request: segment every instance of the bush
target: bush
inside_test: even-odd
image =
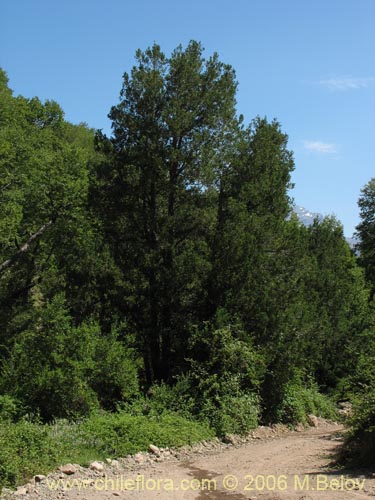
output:
[[[31,414],[41,416],[44,421],[50,421],[54,418],[73,418],[87,416],[101,405],[107,408],[114,408],[119,400],[129,398],[138,392],[137,369],[128,350],[117,339],[117,333],[113,332],[109,337],[103,337],[97,324],[92,322],[74,326],[65,306],[64,297],[61,293],[42,309],[38,318],[32,328],[20,334],[15,341],[9,357],[3,362],[0,383],[0,390],[23,403]]]
[[[257,426],[259,411],[259,400],[256,393],[263,367],[262,359],[250,343],[240,338],[245,336],[243,331],[236,326],[231,326],[219,328],[206,323],[202,331],[197,329],[192,333],[190,349],[193,359],[190,359],[190,372],[175,378],[175,384],[171,386],[164,384],[156,385],[150,388],[146,397],[140,397],[128,404],[122,405],[123,409],[134,415],[140,415],[159,416],[171,412],[188,419],[204,422],[212,428],[220,436],[230,433],[244,433]]]
[[[196,419],[197,415],[196,408],[196,402],[193,396],[191,382],[189,374],[177,376],[174,385],[169,385],[162,383],[150,387],[146,395],[140,395],[128,403],[122,403],[118,407],[127,413],[136,416],[144,415],[151,416],[160,416],[164,414],[175,414],[183,417],[189,420]]]
[[[119,402],[131,400],[139,394],[139,390],[138,369],[140,364],[133,349],[127,348],[123,343],[118,340],[119,333],[115,327],[107,337],[98,336],[95,348],[94,361],[93,369],[90,375],[90,385],[95,391],[101,407],[107,410],[115,410]]]
[[[350,422],[352,428],[347,438],[341,453],[341,459],[349,463],[354,466],[375,466],[375,389],[372,388],[361,394],[357,394],[353,407],[353,415]]]
[[[18,401],[8,395],[0,395],[0,421],[14,421],[18,419],[24,411]]]
[[[25,481],[36,473],[42,473],[47,471],[56,463],[57,455],[56,443],[51,439],[48,427],[22,420],[14,424],[7,422],[2,422],[0,428],[0,488],[4,486],[14,486]]]
[[[83,423],[81,429],[83,438],[86,444],[96,449],[104,456],[123,456],[147,449],[150,443],[160,447],[168,447],[189,444],[214,437],[214,433],[205,425],[189,421],[176,415],[165,414],[158,417],[132,416],[126,413],[121,412],[114,414],[99,414],[91,417]]]
[[[190,348],[194,358],[190,362],[191,368],[189,374],[190,393],[195,401],[194,414],[196,418],[206,420],[219,436],[229,433],[245,433],[258,424],[259,402],[258,391],[264,371],[264,359],[252,345],[245,333],[239,325],[231,325],[217,328],[215,324],[206,324],[202,331],[196,330],[192,335]]]
[[[173,414],[191,421],[204,423],[215,430],[216,435],[221,436],[230,433],[242,434],[257,426],[259,413],[259,402],[257,396],[253,393],[247,393],[239,389],[237,379],[233,377],[219,380],[217,376],[208,377],[198,385],[194,386],[194,380],[185,375],[179,378],[177,384],[171,387],[164,384],[152,387],[146,397],[140,397],[131,403],[122,405],[121,409],[134,416],[146,415],[150,417],[158,417]]]
[[[283,397],[281,402],[276,411],[276,415],[279,422],[293,425],[299,423],[306,424],[308,415],[312,414],[318,416],[334,420],[337,419],[337,412],[334,404],[327,396],[320,394],[315,384],[305,388],[300,380],[293,380],[285,385],[283,392]]]
[[[150,442],[160,447],[169,447],[189,444],[214,437],[214,432],[205,425],[190,421],[178,416],[165,414],[159,417],[134,416],[121,412],[112,414],[103,412],[92,415],[87,419],[75,424],[64,420],[52,424],[44,425],[24,420],[14,423],[7,421],[2,422],[0,428],[0,487],[12,487],[26,481],[37,473],[45,473],[66,462],[79,463],[86,466],[90,461],[113,457],[119,457],[148,449]]]
[[[208,398],[203,402],[199,415],[201,419],[205,419],[215,431],[217,435],[222,436],[231,433],[243,434],[254,428],[258,425],[259,407],[259,402],[257,398],[254,394],[249,394],[239,391],[231,393],[227,386],[225,387],[219,387],[214,397]],[[226,386],[225,382],[221,385]]]

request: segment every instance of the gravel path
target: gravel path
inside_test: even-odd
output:
[[[345,471],[333,468],[332,463],[334,454],[341,443],[342,426],[317,420],[316,426],[307,430],[287,431],[285,427],[259,428],[244,439],[232,436],[224,444],[218,440],[176,450],[150,448],[150,452],[103,463],[93,463],[91,469],[73,466],[51,474],[47,477],[36,477],[28,486],[18,489],[17,498],[28,500],[103,500],[116,498],[134,500],[202,500],[207,498],[221,500],[321,500],[375,499],[375,475],[367,471]]]

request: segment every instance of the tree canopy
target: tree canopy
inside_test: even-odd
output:
[[[296,165],[280,121],[257,116],[247,126],[236,108],[237,81],[234,70],[215,54],[207,58],[200,43],[193,41],[165,56],[158,44],[136,53],[135,66],[124,74],[118,102],[110,109],[111,135],[67,122],[58,103],[12,95],[5,72],[0,72],[0,324],[0,391],[26,413],[46,419],[87,415],[99,407],[112,410],[120,405],[131,411],[150,412],[166,408],[208,421],[219,433],[242,432],[258,420],[295,422],[310,409],[324,406],[317,390],[338,399],[351,397],[354,388],[373,381],[365,349],[375,343],[370,288],[374,289],[374,179],[363,189],[360,200],[359,261],[347,244],[340,222],[329,216],[306,228],[293,215],[291,175]]]

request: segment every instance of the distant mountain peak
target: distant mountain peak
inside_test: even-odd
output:
[[[324,218],[322,214],[310,211],[301,206],[294,206],[293,211],[297,216],[300,221],[306,226],[311,226],[316,218],[321,222]]]
[[[293,211],[297,216],[301,223],[307,227],[312,225],[315,219],[322,221],[325,217],[320,213],[312,212],[308,210],[301,206],[294,206]],[[350,237],[346,237],[346,240],[351,248],[354,249],[355,245],[358,243],[358,239],[354,236]]]

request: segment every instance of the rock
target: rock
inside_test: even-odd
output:
[[[108,458],[106,458],[106,463],[110,465],[112,463],[112,459]]]
[[[338,413],[343,417],[348,417],[352,416],[353,410],[352,405],[351,403],[347,401],[342,401],[344,402],[339,402],[338,405],[339,406]]]
[[[111,466],[114,467],[118,468],[120,465],[119,461],[117,460],[111,460]]]
[[[14,492],[10,489],[9,488],[5,488],[3,487],[0,492],[0,498],[3,499],[7,498],[12,496]]]
[[[72,464],[66,464],[62,466],[59,469],[61,472],[67,475],[71,475],[76,473],[77,472],[77,468]]]
[[[307,421],[310,426],[314,427],[318,427],[319,425],[319,418],[314,415],[308,415],[307,417]]]
[[[113,494],[115,496],[120,496],[120,493],[118,491],[114,491]]]
[[[102,472],[104,469],[104,465],[102,463],[98,462],[95,461],[90,464],[90,469],[95,471]]]
[[[138,453],[134,456],[134,460],[138,463],[142,463],[144,461],[144,457],[142,453]]]
[[[46,479],[46,476],[45,475],[39,474],[40,475],[35,475],[34,478],[35,483],[39,483]]]
[[[31,493],[34,492],[35,488],[33,483],[28,483],[26,486],[27,493]]]
[[[153,454],[157,455],[160,455],[160,449],[156,446],[152,444],[149,445],[149,449]]]
[[[229,444],[235,445],[237,442],[237,441],[236,437],[232,434],[228,434],[224,436],[223,441],[224,443]]]
[[[15,496],[23,496],[27,494],[27,488],[25,487],[21,487],[17,489],[14,493]]]

